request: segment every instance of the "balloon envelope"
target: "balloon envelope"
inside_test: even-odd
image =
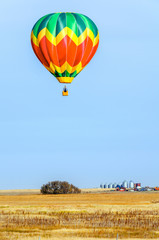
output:
[[[37,57],[48,71],[52,74],[57,78],[59,82],[64,83],[71,83],[72,81],[82,70],[90,61],[94,55],[97,50],[99,43],[99,33],[97,28],[94,22],[89,18],[81,14],[73,13],[52,13],[54,14],[49,14],[39,19],[34,26],[31,33],[31,42],[33,50]]]

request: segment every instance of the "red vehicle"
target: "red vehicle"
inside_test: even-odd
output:
[[[123,192],[127,190],[125,188],[121,188],[119,191]]]

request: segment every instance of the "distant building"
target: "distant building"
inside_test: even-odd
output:
[[[113,188],[116,188],[117,184],[115,182],[113,185]]]
[[[129,188],[134,188],[134,182],[131,180],[129,183]]]
[[[125,180],[124,179],[123,183],[119,183],[119,184],[114,183],[112,184],[113,183],[106,184],[108,183],[102,184],[100,184],[100,188],[107,188],[105,189],[110,188],[118,188],[116,187],[120,188],[124,188],[126,189],[128,188],[132,189],[136,188],[134,189],[141,188],[141,183],[134,183],[131,179],[129,182]]]
[[[108,186],[108,188],[113,188],[113,184],[111,182]]]
[[[125,180],[122,184],[123,189],[124,188],[128,188],[128,182]]]
[[[136,187],[141,187],[141,183],[136,183]]]

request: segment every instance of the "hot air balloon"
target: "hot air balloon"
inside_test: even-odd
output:
[[[31,43],[35,54],[40,61],[49,72],[56,77],[59,82],[66,84],[71,83],[75,77],[79,74],[90,61],[93,57],[97,50],[99,43],[99,34],[98,29],[94,22],[91,19],[84,15],[76,13],[70,13],[55,13],[49,14],[39,19],[35,24],[32,30],[31,35]],[[63,92],[63,96],[68,96],[68,91],[65,86]]]

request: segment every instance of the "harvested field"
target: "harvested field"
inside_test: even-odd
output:
[[[3,195],[1,196],[6,195],[10,196],[17,195],[31,195],[40,194],[40,190],[38,189],[31,189],[33,190],[27,189],[23,189],[25,190],[0,190],[0,195]]]
[[[30,194],[20,194],[21,192],[15,194],[8,193],[0,196],[0,240],[31,240],[38,239],[38,236],[41,236],[41,240],[51,239],[53,240],[57,239],[62,240],[74,239],[83,240],[87,239],[91,240],[100,238],[101,239],[110,239],[114,238],[118,232],[121,239],[133,239],[137,238],[144,239],[155,239],[159,238],[159,192],[145,193],[89,193],[66,195],[45,195],[35,194],[35,190]]]

